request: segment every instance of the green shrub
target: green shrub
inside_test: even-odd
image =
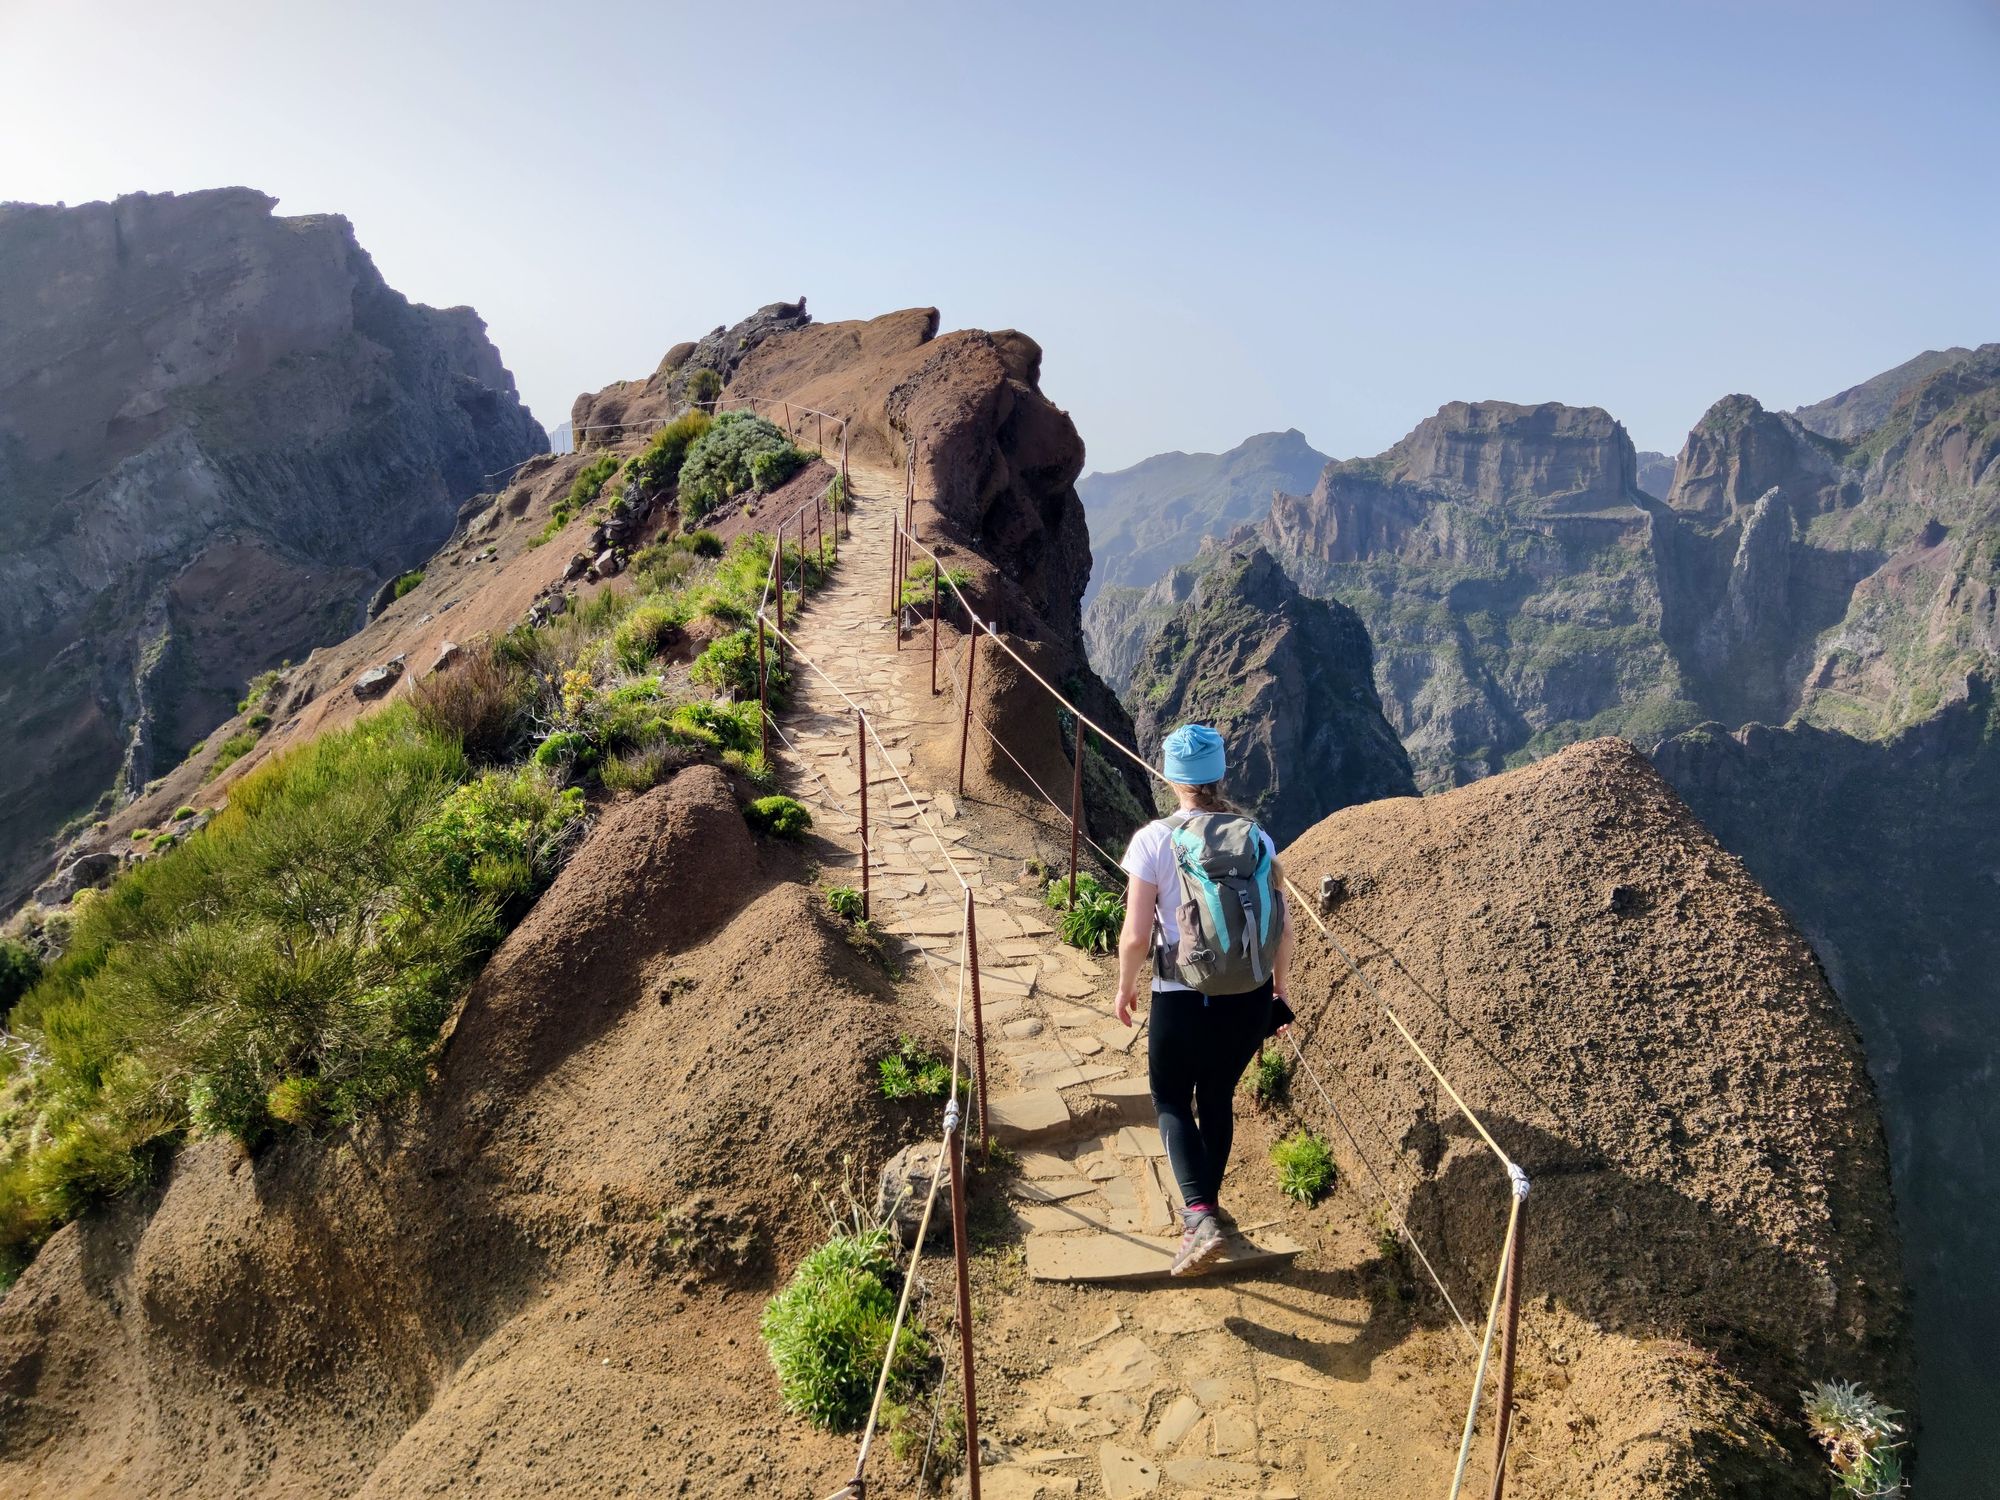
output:
[[[1291,1063],[1282,1051],[1276,1048],[1268,1048],[1260,1051],[1250,1072],[1252,1100],[1261,1108],[1270,1108],[1288,1101],[1291,1078]]]
[[[534,766],[553,771],[567,771],[584,776],[596,765],[599,757],[598,750],[587,733],[580,730],[557,730],[548,735],[537,747],[532,757]]]
[[[948,1062],[924,1051],[911,1036],[899,1036],[897,1050],[878,1060],[879,1088],[884,1097],[893,1100],[917,1098],[936,1100],[944,1099],[951,1091],[952,1073]],[[961,1073],[960,1083],[962,1087],[968,1082]],[[858,894],[855,911],[858,917]]]
[[[261,737],[261,732],[253,728],[247,728],[223,740],[204,778],[204,782],[212,781],[226,769],[255,748]]]
[[[852,503],[848,493],[845,476],[836,474],[830,482],[826,492],[830,508],[836,513],[849,509]]]
[[[714,531],[698,530],[675,539],[684,545],[687,551],[697,558],[708,559],[719,558],[724,554],[725,546],[721,538]]]
[[[734,705],[699,702],[683,704],[673,709],[668,725],[676,738],[701,747],[727,751],[747,751],[760,744],[757,721],[758,707],[753,701]]]
[[[623,461],[613,453],[604,453],[590,463],[577,474],[567,495],[555,508],[565,512],[564,520],[586,508],[596,500],[610,479],[619,472]]]
[[[267,712],[260,710],[248,714],[245,720],[246,728],[260,733],[269,727],[271,720],[271,715]]]
[[[697,518],[718,504],[753,487],[756,481],[752,466],[757,455],[795,449],[780,429],[765,419],[744,411],[722,413],[690,448],[680,475],[680,499],[683,516]]]
[[[830,1431],[851,1428],[865,1418],[882,1364],[889,1358],[891,1391],[900,1394],[914,1383],[930,1353],[922,1331],[908,1322],[897,1336],[893,1356],[889,1344],[895,1319],[897,1274],[886,1230],[837,1236],[806,1258],[785,1288],[765,1305],[759,1332],[778,1377],[785,1408]]]
[[[668,747],[652,746],[613,756],[605,761],[599,771],[599,781],[607,792],[640,794],[656,785],[687,758],[684,751],[678,758]]]
[[[468,891],[491,898],[498,906],[523,905],[551,879],[582,824],[585,803],[579,788],[559,789],[554,780],[533,766],[510,770],[493,770],[451,791],[412,835],[413,881],[418,902],[425,907],[439,906]]]
[[[812,827],[810,812],[793,798],[783,795],[770,795],[753,800],[745,810],[746,819],[756,831],[787,839],[799,839]]]
[[[904,608],[929,607],[932,595],[932,576],[938,572],[935,564],[924,562],[914,575],[905,581],[901,597]],[[941,616],[948,619],[961,614],[953,589],[966,587],[972,579],[969,570],[954,567],[944,569],[939,578],[939,607]]]
[[[667,603],[648,599],[634,607],[618,625],[612,637],[613,654],[621,667],[635,673],[644,671],[669,647],[685,625],[685,618]]]
[[[1876,1499],[1903,1495],[1908,1490],[1900,1451],[1901,1413],[1885,1405],[1852,1381],[1819,1382],[1800,1394],[1807,1423],[1834,1471],[1835,1493]]]
[[[172,815],[174,821],[183,821],[194,818],[197,814],[197,810],[191,805],[181,805]]]
[[[694,682],[739,701],[757,699],[759,690],[758,656],[754,631],[747,629],[739,629],[710,643],[695,660],[689,674]]]
[[[718,399],[722,390],[722,379],[715,370],[705,367],[698,367],[689,372],[684,387],[686,398],[691,403],[705,405]]]
[[[670,421],[656,432],[645,449],[633,461],[632,474],[646,489],[663,490],[676,484],[690,448],[712,425],[713,419],[706,411],[691,409]]]
[[[423,582],[426,575],[424,569],[417,568],[405,572],[396,579],[393,590],[394,599],[401,599],[418,587]]]
[[[419,724],[428,732],[459,744],[469,758],[482,764],[505,760],[515,749],[525,731],[525,717],[532,689],[526,674],[499,649],[473,646],[462,651],[458,659],[418,681],[409,697]]]
[[[783,448],[758,452],[751,457],[749,466],[752,483],[758,492],[766,493],[779,487],[791,478],[809,462],[809,455],[788,442]]]
[[[95,1199],[149,1179],[163,1145],[191,1125],[254,1139],[283,1121],[271,1111],[273,1092],[288,1079],[315,1079],[314,1110],[339,1123],[423,1079],[449,1006],[498,933],[494,902],[474,885],[456,888],[426,855],[422,833],[467,769],[460,750],[425,733],[400,705],[281,756],[244,778],[201,838],[184,841],[128,871],[76,913],[67,949],[15,1007],[11,1023],[41,1046],[49,1060],[32,1077],[31,1130],[0,1119],[0,1258],[18,1265],[49,1232]],[[278,1092],[281,1109],[298,1090]]]
[[[274,1120],[296,1127],[311,1126],[319,1117],[322,1087],[318,1079],[294,1075],[283,1079],[271,1088],[266,1097],[266,1111]]]
[[[190,761],[200,754],[207,746],[204,739],[193,742],[186,753],[184,761]]]
[[[1116,947],[1125,918],[1125,905],[1122,897],[1084,899],[1080,897],[1077,906],[1061,915],[1057,926],[1063,941],[1084,951],[1097,954],[1110,954]]]
[[[40,979],[43,967],[41,957],[24,943],[14,939],[0,939],[0,1017]]]
[[[1079,901],[1094,897],[1114,896],[1122,898],[1122,891],[1105,883],[1102,879],[1087,870],[1079,869],[1077,873],[1077,897]],[[1044,895],[1045,906],[1052,911],[1063,911],[1069,907],[1069,879],[1066,872],[1048,877]]]
[[[237,703],[237,712],[243,713],[266,703],[275,696],[283,684],[282,674],[276,669],[267,669],[250,680],[246,685],[245,696]]]
[[[829,908],[837,919],[848,923],[855,923],[863,920],[863,900],[860,892],[852,887],[838,886],[829,889],[826,894]]]
[[[1271,1158],[1278,1171],[1278,1185],[1283,1193],[1301,1203],[1310,1204],[1317,1202],[1335,1183],[1335,1168],[1331,1155],[1324,1143],[1309,1130],[1301,1129],[1272,1146]]]

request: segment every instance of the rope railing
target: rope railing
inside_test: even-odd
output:
[[[1291,896],[1375,998],[1403,1041],[1427,1069],[1506,1172],[1510,1188],[1508,1218],[1484,1335],[1476,1341],[1479,1355],[1450,1490],[1451,1500],[1460,1500],[1496,1334],[1501,1338],[1501,1370],[1497,1396],[1496,1441],[1491,1496],[1496,1500],[1503,1494],[1505,1461],[1511,1435],[1512,1391],[1518,1337],[1522,1211],[1531,1184],[1527,1174],[1511,1159],[1403,1021],[1341,945],[1289,877],[1284,883]],[[1168,784],[1165,775],[1095,721],[1018,652],[991,623],[980,616],[959,584],[948,575],[941,558],[915,535],[915,448],[913,443],[906,468],[903,514],[896,522],[892,558],[892,608],[900,650],[910,560],[918,552],[931,561],[933,663],[937,653],[939,584],[951,591],[967,624],[968,649],[963,694],[959,790],[964,791],[965,748],[973,724],[972,681],[978,640],[983,634],[1071,715],[1075,725],[1073,764],[1079,790],[1068,816],[1074,831],[1081,832],[1080,781],[1086,726],[1157,782]],[[1466,1337],[1472,1338],[1470,1325],[1336,1109],[1336,1118],[1376,1182],[1400,1234],[1410,1244]],[[1064,810],[980,715],[981,727],[1045,800],[1060,813]],[[1294,1036],[1293,1050],[1331,1110],[1333,1100]],[[1073,851],[1071,880],[1074,893],[1075,856]]]
[[[1069,821],[1073,900],[1079,840],[1114,866],[1118,861],[1082,828],[1081,785],[1087,733],[1093,732],[1159,783],[1167,778],[1057,688],[979,613],[935,552],[914,536],[916,445],[912,442],[904,468],[904,495],[891,537],[891,612],[899,650],[910,606],[906,597],[911,563],[919,552],[931,562],[932,691],[938,693],[940,585],[951,592],[966,623],[964,674],[951,670],[952,686],[963,695],[959,788],[963,795],[966,752],[974,722],[1044,801]],[[965,998],[970,987],[982,1143],[986,1137],[986,1083],[973,890],[922,800],[901,774],[865,707],[804,650],[782,622],[788,575],[785,532],[797,521],[801,580],[806,566],[806,513],[825,503],[825,490],[781,521],[758,609],[760,722],[771,724],[765,651],[766,637],[810,671],[855,715],[864,899],[874,847],[868,828],[868,746],[872,742],[907,806],[960,886],[964,904],[952,1046],[952,1076],[941,1147],[951,1174],[970,1494],[979,1494],[976,1413],[963,1207],[963,1151],[959,1078],[967,1022]],[[1505,1236],[1482,1336],[1477,1336],[1306,1052],[1297,1029],[1290,1038],[1294,1055],[1378,1189],[1398,1234],[1408,1243],[1478,1358],[1450,1489],[1451,1500],[1461,1497],[1487,1378],[1499,1350],[1495,1459],[1491,1495],[1501,1497],[1511,1434],[1512,1388],[1518,1326],[1523,1208],[1530,1181],[1294,883],[1286,877],[1283,887],[1384,1012],[1397,1033],[1507,1173],[1511,1189]],[[977,647],[983,635],[1071,715],[1072,807],[1066,811],[972,702]],[[866,1496],[866,1470],[898,1340],[944,1172],[934,1171],[892,1332],[863,1433],[852,1478],[830,1499]],[[919,942],[940,999],[944,998],[935,956]]]
[[[861,810],[861,859],[865,889],[872,845],[867,833],[868,744],[872,741],[916,822],[930,839],[962,894],[963,915],[950,1063],[950,1085],[945,1105],[939,1162],[951,1179],[957,1317],[960,1333],[961,1373],[972,1495],[978,1495],[977,1408],[972,1351],[961,1078],[968,1027],[966,1001],[969,987],[979,1135],[983,1146],[988,1142],[987,1077],[980,998],[974,889],[926,807],[897,766],[866,708],[767,614],[766,602],[783,597],[783,585],[775,573],[783,558],[781,545],[773,548],[773,566],[767,573],[765,599],[757,611],[760,644],[765,631],[855,713],[859,748],[857,794]],[[866,1492],[866,1470],[938,1192],[945,1173],[935,1168],[858,1449],[853,1476],[835,1495],[862,1500]],[[760,670],[760,720],[771,723],[767,675]],[[935,983],[936,961],[927,948],[919,944]]]

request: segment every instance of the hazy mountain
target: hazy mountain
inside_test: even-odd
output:
[[[276,217],[274,199],[246,188],[138,195],[75,207],[0,204],[0,705],[0,896],[19,889],[36,850],[64,821],[139,790],[231,711],[250,675],[347,633],[381,581],[422,560],[451,532],[461,503],[546,442],[472,309],[418,307],[387,286],[340,216]]]
[[[1255,435],[1225,453],[1168,453],[1156,455],[1124,470],[1086,474],[1077,484],[1089,521],[1094,565],[1085,598],[1086,608],[1101,589],[1112,586],[1146,587],[1193,553],[1203,536],[1220,537],[1265,515],[1275,490],[1308,488],[1327,461],[1296,429]]]

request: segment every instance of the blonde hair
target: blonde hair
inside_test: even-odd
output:
[[[1200,784],[1190,784],[1170,782],[1171,786],[1191,802],[1196,810],[1207,813],[1233,813],[1236,809],[1222,796],[1219,782]]]

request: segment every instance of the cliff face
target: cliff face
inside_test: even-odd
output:
[[[1622,732],[1639,738],[1696,721],[1678,666],[1660,636],[1661,599],[1648,548],[1653,516],[1637,486],[1637,456],[1623,428],[1600,410],[1485,402],[1448,404],[1383,456],[1328,464],[1310,496],[1278,495],[1261,532],[1273,555],[1307,592],[1336,598],[1360,613],[1377,652],[1377,681],[1385,709],[1409,750],[1421,785],[1430,789],[1476,778],[1589,733]]]
[[[1374,686],[1369,638],[1357,614],[1337,602],[1305,598],[1262,547],[1222,552],[1193,585],[1185,601],[1152,637],[1126,695],[1134,708],[1139,750],[1155,758],[1166,734],[1183,721],[1214,724],[1230,746],[1231,768],[1224,790],[1282,843],[1342,807],[1379,798],[1416,795],[1407,755],[1385,718]]]
[[[65,818],[141,788],[228,713],[248,676],[352,629],[373,586],[427,556],[451,532],[461,501],[492,484],[488,476],[547,446],[472,311],[416,307],[387,286],[340,217],[277,218],[274,199],[245,189],[140,196],[68,208],[0,205],[0,705],[0,763],[34,772],[0,778],[0,895],[18,895],[37,863],[37,848]]]
[[[1925,1423],[1923,1478],[1943,1494],[1974,1493],[1988,1471],[1982,1423],[2000,1404],[1991,1351],[2000,1337],[2000,1309],[1988,1271],[2000,1214],[2000,1106],[1991,1084],[2000,1061],[2000,715],[1990,681],[1976,676],[1934,716],[1882,742],[1807,725],[1786,728],[1701,726],[1658,747],[1654,761],[1692,808],[1804,928],[1861,1030],[1883,1100],[1914,1294]]]
[[[1824,1472],[1798,1422],[1797,1390],[1831,1371],[1909,1400],[1910,1346],[1882,1127],[1855,1033],[1801,934],[1629,744],[1598,739],[1466,789],[1348,809],[1315,826],[1282,852],[1288,869],[1307,892],[1329,874],[1345,882],[1328,924],[1534,1182],[1524,1209],[1532,1290],[1522,1340],[1529,1415],[1517,1441],[1523,1486],[1574,1496],[1821,1496]],[[1314,931],[1301,935],[1299,993],[1329,995],[1304,1045],[1336,1058],[1358,1122],[1327,1136],[1353,1180],[1391,1182],[1414,1230],[1471,1312],[1486,1294],[1508,1197],[1500,1171],[1363,988]]]
[[[1226,453],[1161,453],[1123,470],[1087,474],[1076,486],[1089,519],[1095,564],[1085,601],[1087,608],[1105,588],[1147,588],[1192,554],[1204,538],[1220,538],[1263,517],[1275,492],[1306,490],[1328,461],[1295,430],[1254,435]]]

